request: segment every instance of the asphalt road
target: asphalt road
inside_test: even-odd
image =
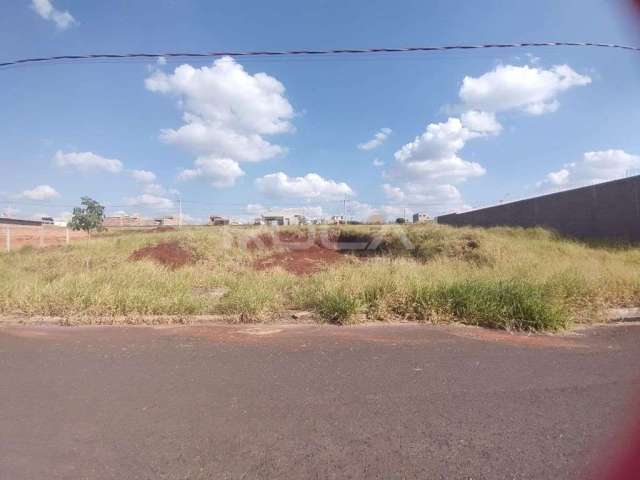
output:
[[[631,423],[629,417],[640,393],[640,325],[600,327],[565,336],[518,336],[464,327],[435,327],[406,324],[352,327],[300,326],[220,326],[167,328],[129,327],[55,328],[0,327],[0,479],[254,479],[360,478],[393,479],[549,479],[580,478],[616,445],[615,437]]]

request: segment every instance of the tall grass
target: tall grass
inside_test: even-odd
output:
[[[475,325],[518,330],[558,330],[572,322],[596,319],[606,306],[640,306],[640,248],[588,244],[565,239],[543,229],[497,228],[481,229],[427,225],[405,227],[401,230],[385,227],[344,227],[333,236],[339,240],[375,241],[376,251],[353,252],[353,259],[311,276],[297,277],[280,269],[254,272],[251,263],[271,251],[243,249],[247,239],[259,233],[257,229],[233,228],[185,229],[177,232],[110,235],[56,249],[19,251],[0,255],[0,313],[66,316],[74,315],[205,314],[234,315],[251,322],[276,317],[288,309],[314,310],[325,321],[343,324],[366,318],[373,320],[400,318],[437,322],[455,320]],[[195,264],[173,271],[150,261],[131,262],[128,258],[136,249],[162,241],[175,241],[194,253]],[[224,294],[208,295],[212,289]]]

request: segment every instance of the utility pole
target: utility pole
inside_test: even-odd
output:
[[[179,214],[178,225],[180,229],[182,226],[182,204],[180,195],[178,195],[179,210]]]
[[[343,202],[343,223],[347,224],[346,223],[346,213],[347,209],[346,205],[347,203],[347,199],[345,195],[345,198]]]

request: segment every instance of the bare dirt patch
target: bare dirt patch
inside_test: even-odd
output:
[[[167,242],[145,247],[135,251],[129,258],[134,261],[145,259],[150,259],[160,264],[172,269],[176,269],[195,262],[193,254],[188,250],[181,247],[179,243],[175,242]]]
[[[306,249],[289,250],[282,252],[273,254],[267,257],[256,260],[253,265],[256,270],[265,270],[271,268],[280,267],[289,272],[298,275],[309,275],[320,271],[331,265],[343,262],[347,259],[344,254],[337,250],[329,249],[314,245]]]
[[[257,270],[264,270],[279,267],[291,273],[298,275],[309,275],[325,269],[331,265],[341,263],[348,260],[344,253],[351,250],[342,249],[334,232],[322,235],[310,235],[306,232],[281,231],[273,234],[269,233],[263,233],[252,238],[246,244],[249,251],[272,250],[277,249],[281,251],[256,260],[252,266]]]
[[[155,233],[173,232],[178,230],[174,227],[170,226],[160,226],[148,231]]]

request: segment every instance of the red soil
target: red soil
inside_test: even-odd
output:
[[[173,242],[168,242],[142,248],[137,250],[130,256],[130,260],[134,260],[151,259],[159,263],[172,269],[176,269],[187,264],[195,263],[192,253],[181,247],[177,242]]]
[[[304,249],[289,250],[256,260],[253,265],[256,270],[263,270],[276,267],[280,267],[291,273],[298,275],[306,275],[315,273],[324,269],[329,265],[343,262],[346,258],[343,254],[336,250],[324,248],[316,245],[313,245],[308,248]]]
[[[315,273],[324,269],[328,266],[345,261],[347,257],[340,250],[336,241],[337,235],[334,231],[324,235],[310,236],[305,232],[298,232],[285,231],[274,233],[263,233],[247,241],[247,248],[252,251],[261,250],[271,250],[275,248],[284,250],[256,260],[252,266],[257,270],[263,270],[278,267],[297,275],[306,275]]]

